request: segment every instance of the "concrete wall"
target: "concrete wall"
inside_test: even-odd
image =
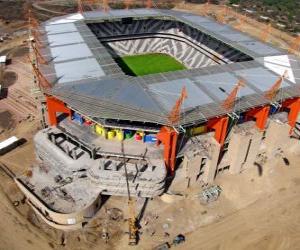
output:
[[[254,162],[259,151],[263,133],[258,130],[255,125],[255,122],[251,121],[235,126],[232,130],[230,137],[227,154],[228,164],[230,165],[229,172],[232,174],[237,174],[248,167],[253,165]]]
[[[279,113],[275,115],[271,118],[269,119],[268,126],[266,130],[264,142],[264,150],[268,158],[273,157],[274,155],[282,150],[285,150],[291,142],[290,135],[290,131],[291,127],[289,126],[287,117],[287,113],[283,112],[284,113]]]
[[[23,182],[18,179],[14,179],[16,183],[20,189],[24,194],[28,200],[28,202],[43,220],[49,225],[58,229],[66,231],[70,230],[74,230],[82,228],[84,223],[91,219],[99,209],[101,205],[101,194],[90,204],[78,211],[71,213],[62,213],[55,211],[51,209],[32,192],[31,192],[27,186],[25,186]]]
[[[183,167],[185,173],[188,186],[190,187],[200,183],[212,183],[214,179],[219,157],[220,151],[220,146],[218,142],[214,138],[212,134],[206,134],[195,137],[194,143],[191,144],[184,154]]]

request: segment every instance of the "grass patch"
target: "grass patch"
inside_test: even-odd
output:
[[[186,67],[171,56],[164,54],[155,53],[155,54],[134,55],[132,56],[125,56],[121,58],[117,58],[116,60],[119,65],[126,74],[134,76],[141,76],[151,74],[166,72],[186,69]]]

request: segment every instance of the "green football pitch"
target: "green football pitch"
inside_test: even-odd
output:
[[[119,65],[123,70],[123,71],[129,75],[137,76],[141,76],[151,74],[173,71],[186,69],[186,67],[171,56],[164,54],[158,54],[157,53],[153,54],[136,55],[130,56],[125,56],[116,60]]]

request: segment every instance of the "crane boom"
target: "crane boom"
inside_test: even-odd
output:
[[[227,110],[231,110],[233,107],[235,103],[236,99],[239,89],[245,86],[245,81],[241,79],[240,79],[234,88],[228,96],[224,101],[221,106]]]
[[[279,90],[284,79],[285,78],[287,77],[288,72],[286,69],[282,76],[280,76],[269,90],[265,93],[265,97],[269,100],[273,100],[275,97],[278,91]]]
[[[138,234],[137,222],[135,214],[135,200],[133,199],[132,198],[130,194],[130,189],[128,177],[128,173],[127,169],[125,156],[124,149],[124,144],[122,140],[121,145],[121,149],[123,157],[123,162],[125,173],[126,183],[127,187],[128,203],[128,207],[129,217],[128,221],[129,231],[129,245],[137,245],[137,232]]]
[[[187,97],[187,93],[185,85],[182,89],[180,97],[177,100],[170,113],[168,118],[169,118],[170,123],[173,125],[177,124],[179,122],[180,116],[181,107],[183,103],[183,102]]]
[[[31,46],[34,52],[39,63],[44,64],[48,64],[48,62],[42,55],[36,47],[36,46],[33,45],[33,42],[31,42],[32,46]]]
[[[49,82],[43,75],[38,68],[31,60],[29,57],[29,59],[30,61],[34,72],[37,78],[38,78],[39,84],[42,89],[46,89],[51,88],[51,84]]]

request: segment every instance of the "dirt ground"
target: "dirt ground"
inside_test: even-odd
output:
[[[201,204],[197,196],[200,190],[189,190],[184,197],[176,197],[173,203],[163,202],[160,197],[148,201],[145,211],[140,222],[141,241],[137,247],[128,247],[127,242],[127,202],[125,198],[115,197],[108,198],[99,212],[86,228],[78,231],[65,233],[51,228],[40,220],[24,200],[23,196],[13,181],[0,170],[0,250],[45,250],[52,249],[81,250],[88,249],[92,250],[113,249],[150,249],[166,241],[170,242],[177,234],[182,233],[186,236],[186,242],[180,246],[171,248],[178,249],[224,249],[229,250],[252,249],[265,250],[288,249],[295,250],[300,249],[300,144],[298,140],[298,149],[288,155],[290,166],[285,165],[281,159],[273,159],[264,165],[262,177],[255,166],[239,175],[222,175],[217,177],[216,182],[223,190],[219,200],[206,206]],[[35,100],[31,93],[32,85],[32,73],[27,60],[28,49],[23,43],[24,37],[16,37],[0,46],[0,52],[11,55],[12,63],[6,67],[4,76],[6,93],[5,98],[0,100],[0,141],[10,136],[15,135],[26,140],[25,144],[1,157],[0,162],[8,166],[17,175],[23,174],[34,161],[34,149],[32,141],[33,136],[40,126]],[[23,26],[19,21],[8,25],[1,23],[6,29],[12,31]],[[103,227],[108,230],[110,237],[107,245],[101,238]],[[110,215],[117,207],[121,217],[115,218]],[[246,26],[245,31],[255,30],[256,28]],[[138,211],[142,206],[144,201],[138,201]],[[282,39],[277,43],[287,44],[286,40]]]

